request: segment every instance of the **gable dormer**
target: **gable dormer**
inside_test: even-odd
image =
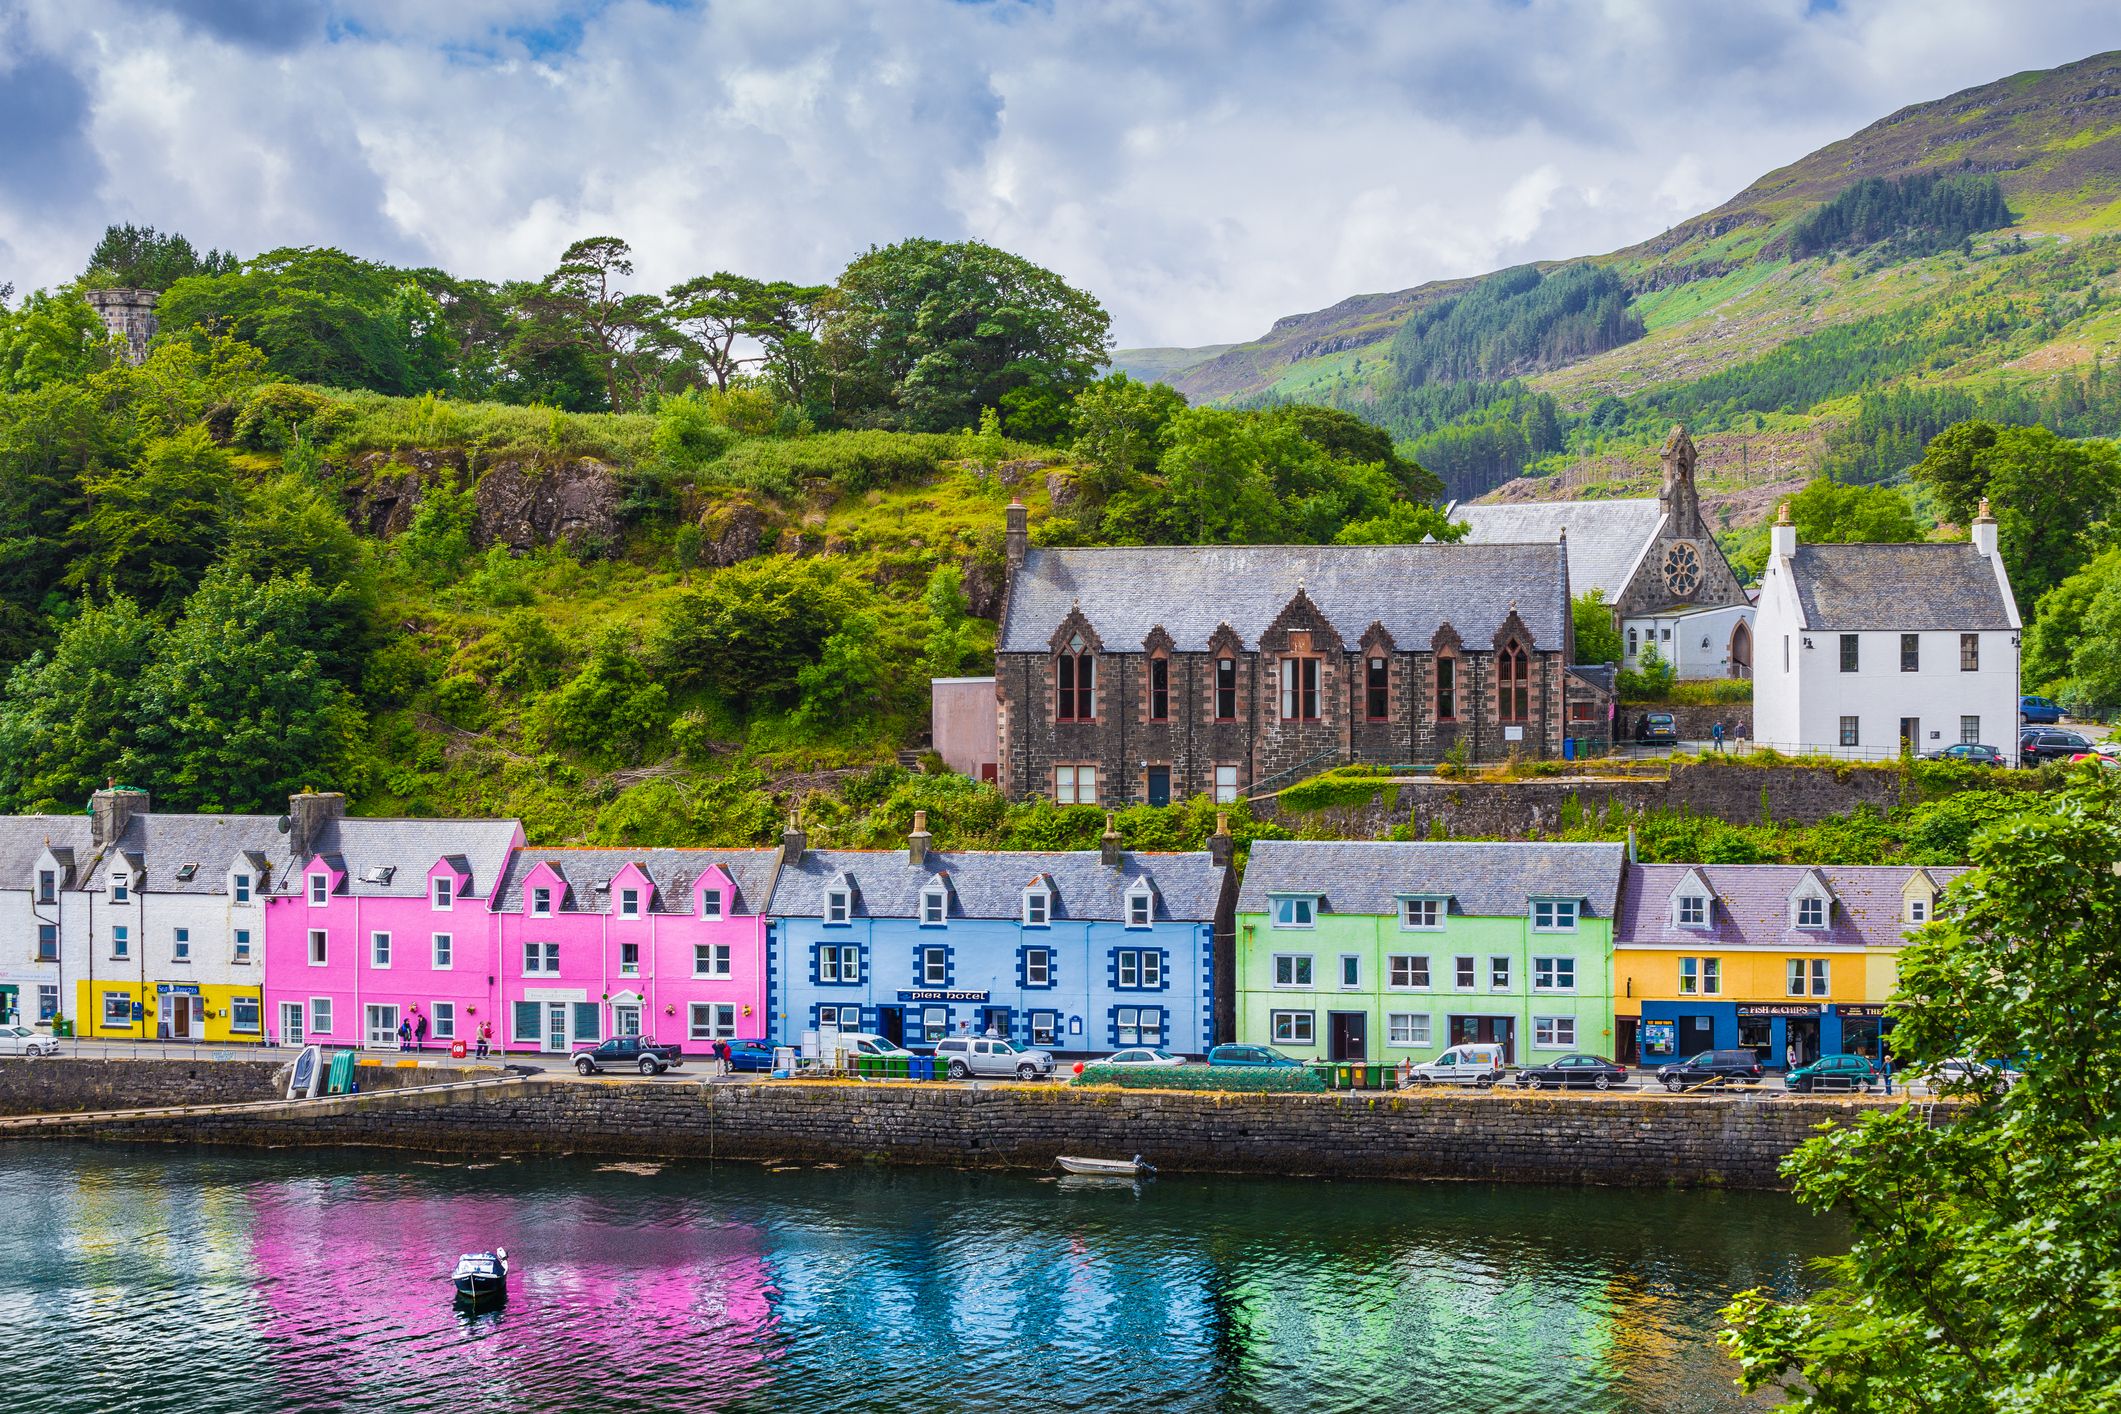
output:
[[[606,905],[611,915],[618,921],[627,922],[646,919],[655,910],[657,889],[654,880],[642,863],[630,860],[618,870],[603,888],[608,894]]]
[[[1690,869],[1674,888],[1669,901],[1669,921],[1672,927],[1682,929],[1708,929],[1716,924],[1716,895],[1699,869]]]
[[[718,864],[710,864],[694,882],[695,915],[704,921],[715,921],[730,917],[734,912],[735,884],[733,878]]]
[[[1131,884],[1124,894],[1124,912],[1125,926],[1129,928],[1149,928],[1154,924],[1159,895],[1152,876],[1145,872]]]
[[[922,927],[946,927],[950,915],[954,892],[949,875],[943,871],[937,871],[924,884],[919,895],[918,918]]]
[[[29,885],[31,900],[38,905],[56,905],[61,894],[74,888],[74,862],[72,849],[51,847],[47,845],[32,867]]]
[[[437,860],[427,873],[426,889],[431,909],[438,911],[451,911],[470,888],[471,872],[468,860],[463,855],[449,855]]]
[[[546,918],[556,916],[568,907],[570,888],[565,875],[550,861],[539,861],[525,876],[522,892],[522,911],[527,918]]]
[[[828,878],[824,891],[823,922],[828,925],[842,925],[851,924],[859,903],[859,891],[851,873],[842,871]]]
[[[347,873],[343,860],[336,856],[318,855],[302,871],[304,897],[311,906],[323,906],[328,904],[332,897],[344,891],[347,880]]]
[[[1920,928],[1935,918],[1941,889],[1927,870],[1917,869],[1911,872],[1902,889],[1902,919],[1907,928]]]
[[[1056,892],[1049,874],[1040,873],[1027,883],[1021,896],[1021,920],[1024,927],[1047,927],[1052,922]]]
[[[248,906],[260,901],[269,891],[272,883],[270,862],[261,851],[245,850],[238,853],[228,866],[224,878],[224,890],[232,906]]]
[[[1789,896],[1788,907],[1789,926],[1793,929],[1807,931],[1824,931],[1833,925],[1836,898],[1830,887],[1817,870],[1807,870]]]
[[[114,905],[129,904],[144,887],[146,882],[143,857],[136,853],[120,853],[113,857],[106,879],[110,902]]]

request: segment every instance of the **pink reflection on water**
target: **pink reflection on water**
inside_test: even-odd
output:
[[[605,1205],[595,1193],[556,1198],[547,1190],[511,1195],[454,1193],[429,1186],[420,1176],[379,1175],[270,1185],[251,1190],[253,1255],[265,1308],[259,1333],[271,1348],[282,1407],[388,1400],[400,1408],[459,1407],[470,1383],[482,1396],[551,1408],[578,1407],[598,1388],[709,1409],[724,1406],[768,1387],[780,1341],[763,1235],[749,1225],[724,1223],[691,1199]],[[498,1246],[510,1249],[509,1300],[472,1316],[456,1309],[448,1276],[459,1253]],[[623,1179],[651,1186],[653,1176]]]

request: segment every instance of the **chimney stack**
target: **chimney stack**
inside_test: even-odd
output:
[[[107,781],[106,787],[93,793],[91,799],[92,830],[91,845],[99,851],[113,847],[134,817],[150,812],[150,800],[147,792],[128,788],[116,788],[113,782]]]
[[[1971,526],[1971,540],[1976,549],[1986,556],[1993,558],[1998,554],[1998,525],[1992,514],[1989,500],[1984,496],[1980,501],[1977,515]]]
[[[1101,838],[1101,862],[1107,867],[1117,867],[1121,864],[1122,854],[1122,840],[1116,829],[1115,817],[1112,812],[1107,812],[1104,832]]]
[[[298,871],[318,852],[327,826],[345,818],[345,795],[338,792],[321,793],[306,789],[302,793],[289,797],[289,848]]]
[[[925,868],[932,837],[927,827],[925,810],[916,810],[912,831],[908,837],[908,863]]]
[[[795,817],[792,813],[781,837],[781,861],[784,865],[795,864],[800,862],[806,850],[806,838]]]
[[[1231,866],[1234,856],[1234,841],[1230,832],[1227,812],[1217,812],[1215,833],[1208,840],[1211,862],[1217,866],[1227,868]]]
[[[1780,508],[1777,520],[1771,530],[1771,558],[1779,559],[1793,556],[1797,546],[1797,538],[1788,502],[1784,501]]]
[[[1005,558],[1007,569],[1011,574],[1021,567],[1028,550],[1028,511],[1019,498],[1013,498],[1005,512]]]

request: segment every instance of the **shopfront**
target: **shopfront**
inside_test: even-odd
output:
[[[1852,1053],[1880,1059],[1882,1036],[1891,1029],[1882,1004],[1704,1002],[1698,999],[1645,1000],[1637,1030],[1640,1048],[1639,1063],[1646,1066],[1666,1065],[1710,1049],[1750,1049],[1770,1068],[1807,1064],[1827,1054]]]

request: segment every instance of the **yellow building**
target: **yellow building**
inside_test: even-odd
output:
[[[1645,1066],[1666,1063],[1710,1049],[1753,1049],[1775,1068],[1845,1052],[1879,1057],[1905,935],[1933,918],[1943,889],[1963,868],[1638,864],[1629,867],[1613,954],[1616,1059]]]
[[[96,979],[77,982],[75,1015],[79,1020],[77,1035],[108,1039],[179,1040],[256,1044],[261,1040],[262,984],[243,986],[203,983],[142,981],[135,979]]]

